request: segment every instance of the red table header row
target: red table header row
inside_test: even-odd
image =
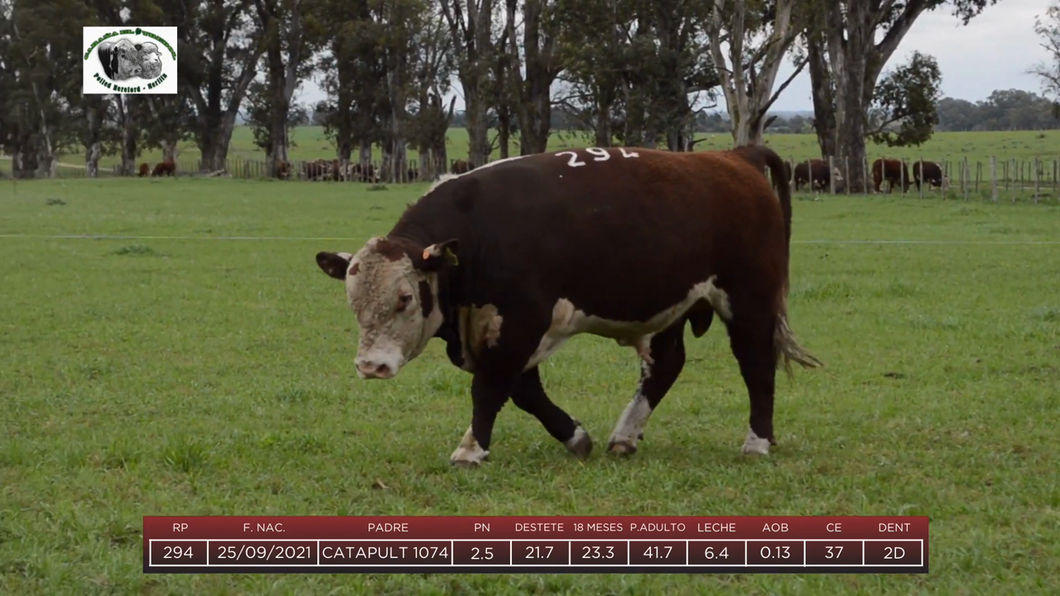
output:
[[[446,540],[481,539],[519,540],[524,539],[668,539],[924,539],[928,539],[928,520],[927,516],[877,517],[676,517],[637,517],[629,516],[607,517],[440,517],[401,516],[342,517],[144,516],[144,538],[225,539],[441,539]]]

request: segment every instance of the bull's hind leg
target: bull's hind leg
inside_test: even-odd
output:
[[[535,366],[522,374],[518,384],[511,394],[512,401],[521,409],[537,418],[551,435],[566,446],[568,450],[580,459],[588,459],[592,449],[592,442],[588,434],[579,423],[561,408],[551,401],[545,392],[541,383],[538,367]]]
[[[683,334],[686,319],[682,319],[651,339],[652,364],[642,359],[641,366],[641,378],[636,394],[621,416],[609,440],[608,451],[620,455],[631,455],[637,451],[637,443],[642,437],[647,420],[678,377],[685,362],[685,351]]]
[[[751,303],[745,303],[744,307],[728,325],[731,349],[738,362],[750,398],[750,427],[742,448],[744,454],[768,454],[770,445],[776,445],[773,428],[774,395],[776,367],[774,340],[774,332],[776,324],[776,315],[773,309],[767,306],[751,308]]]

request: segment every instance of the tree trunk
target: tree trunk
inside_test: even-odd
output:
[[[836,156],[836,117],[832,87],[832,80],[825,57],[825,51],[819,38],[811,37],[808,44],[808,64],[810,73],[812,96],[814,111],[814,128],[821,151],[821,156],[825,159]]]
[[[85,156],[86,176],[93,178],[98,177],[99,163],[102,151],[101,142],[102,115],[99,108],[93,100],[95,98],[86,100],[86,125],[87,127],[85,143]]]
[[[864,193],[866,147],[865,142],[865,96],[866,54],[872,48],[874,31],[870,23],[872,16],[866,2],[852,2],[846,17],[847,27],[843,27],[843,18],[838,10],[830,15],[829,56],[836,87],[835,97],[837,138],[837,156],[840,161],[849,164],[850,170],[849,190],[853,193]]]
[[[134,95],[115,95],[117,108],[122,131],[120,176],[132,176],[137,172],[136,162],[139,152],[137,144],[139,133],[137,126],[138,116],[138,110],[140,99]]]
[[[176,141],[168,139],[164,139],[161,141],[162,157],[163,161],[169,161],[176,162],[176,149],[177,145]]]
[[[31,141],[31,136],[24,134],[20,136],[18,145],[12,156],[12,174],[17,179],[31,179],[36,177],[38,167],[37,152]]]
[[[510,141],[511,119],[510,111],[504,106],[497,106],[498,124],[498,134],[499,156],[502,160],[509,157]]]
[[[606,94],[599,90],[594,94],[596,97],[596,103],[597,117],[594,129],[594,139],[597,147],[611,147],[613,143],[613,133],[611,125],[611,112],[613,104],[611,94]]]
[[[511,41],[511,55],[516,63],[510,71],[517,98],[516,114],[520,133],[520,155],[546,152],[551,129],[551,85],[558,73],[550,66],[553,56],[554,39],[542,31],[542,19],[547,0],[525,0],[523,4],[523,22],[525,65],[526,76],[524,81],[519,68],[514,14],[516,5],[515,0],[508,0],[508,34]]]
[[[484,96],[479,87],[486,82],[480,78],[473,78],[472,80],[462,79],[464,89],[466,126],[469,143],[468,159],[474,167],[478,167],[488,162],[490,154],[490,148],[488,138],[488,120],[487,108]]]

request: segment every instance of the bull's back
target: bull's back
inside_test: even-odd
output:
[[[627,312],[607,312],[607,316],[635,318],[654,312],[683,298],[694,285],[716,274],[721,281],[738,278],[749,268],[781,274],[787,251],[781,207],[764,173],[737,157],[726,153],[674,153],[658,151],[609,149],[606,158],[583,150],[541,154],[473,171],[477,189],[472,215],[477,229],[490,230],[489,239],[507,267],[525,273],[520,277],[534,288],[596,304],[596,308],[625,308]],[[623,291],[631,298],[621,307],[599,303],[601,293]]]

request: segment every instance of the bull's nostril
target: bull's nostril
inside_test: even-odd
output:
[[[385,364],[379,364],[375,370],[376,374],[381,375],[387,375],[390,371],[389,367]]]

